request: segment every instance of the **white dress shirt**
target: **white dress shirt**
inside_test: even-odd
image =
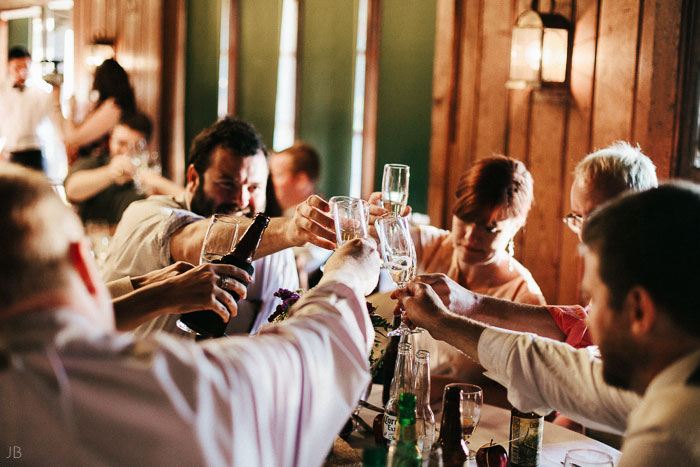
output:
[[[44,118],[49,118],[58,132],[62,130],[61,124],[60,107],[52,98],[50,92],[33,85],[27,85],[22,92],[13,87],[12,81],[8,79],[0,85],[0,132],[0,139],[4,139],[4,151],[11,152],[40,149],[42,145],[37,129]]]
[[[219,339],[201,344],[186,342],[158,332],[149,339],[136,340],[129,334],[104,334],[83,316],[69,310],[42,310],[0,323],[0,464],[80,466],[120,465],[215,466],[320,466],[369,381],[368,355],[374,334],[363,298],[341,283],[329,283],[306,294],[294,309],[294,315],[281,324],[268,326],[257,335]],[[8,452],[20,454],[21,458],[6,459]]]
[[[574,349],[566,344],[534,335],[489,328],[484,331],[478,343],[479,360],[486,369],[486,375],[508,388],[508,400],[522,411],[533,411],[543,414],[555,410],[586,426],[625,435],[618,467],[700,466],[700,349],[687,355],[669,366],[654,378],[641,399],[637,394],[610,386],[603,381],[601,361],[588,349]],[[690,377],[695,372],[695,381]]]
[[[111,281],[128,276],[136,276],[168,266],[173,262],[170,252],[170,240],[172,235],[189,223],[204,219],[185,208],[184,193],[177,197],[167,196],[152,196],[144,200],[134,202],[126,209],[110,243],[108,255],[102,273],[104,281]],[[247,290],[247,298],[239,301],[240,317],[247,313],[252,315],[252,302],[257,301],[261,304],[250,333],[257,332],[281,301],[272,295],[281,287],[293,291],[299,288],[299,280],[293,253],[289,248],[256,260],[252,263],[255,269],[252,281]],[[143,335],[160,330],[176,334],[185,335],[175,326],[179,315],[162,315],[139,327],[138,333]]]

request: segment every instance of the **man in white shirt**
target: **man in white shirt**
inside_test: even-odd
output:
[[[216,213],[236,213],[251,215],[265,209],[268,174],[267,150],[259,135],[251,125],[227,116],[201,132],[194,140],[190,154],[185,191],[177,197],[167,196],[152,196],[145,200],[134,202],[126,209],[112,239],[103,275],[107,281],[160,269],[176,261],[184,261],[194,264],[199,264],[201,247],[209,221],[208,217]],[[258,249],[254,263],[255,271],[246,300],[239,303],[239,314],[229,325],[228,332],[256,332],[273,312],[278,300],[272,295],[280,288],[295,290],[299,286],[294,257],[289,247],[302,245],[309,241],[328,250],[334,248],[335,233],[327,202],[318,197],[312,196],[299,206],[293,218],[275,218],[271,220]],[[159,329],[174,333],[183,333],[176,327],[177,315],[160,317],[142,326],[138,332],[147,333]],[[252,221],[242,216],[239,230],[241,234]]]
[[[0,217],[5,221],[0,233],[0,360],[0,434],[1,458],[29,465],[320,466],[369,380],[368,353],[375,337],[363,296],[375,286],[380,266],[375,244],[370,240],[354,240],[338,250],[328,262],[322,284],[302,298],[284,323],[262,330],[257,336],[220,339],[199,344],[178,340],[160,333],[136,342],[132,335],[116,334],[110,298],[97,272],[78,217],[59,200],[42,176],[10,163],[0,167]]]
[[[565,344],[536,336],[493,328],[469,318],[450,313],[441,299],[428,284],[415,282],[396,294],[412,322],[460,349],[485,367],[488,376],[506,386],[510,402],[521,410],[546,413],[554,409],[586,425],[626,433],[619,466],[700,466],[700,421],[700,322],[697,318],[700,302],[696,289],[700,279],[700,249],[697,244],[700,233],[700,187],[686,183],[673,183],[639,193],[628,194],[605,204],[589,216],[584,225],[582,235],[585,271],[582,286],[591,298],[591,310],[587,318],[593,340],[599,347],[602,361],[585,349],[575,350]],[[471,304],[460,300],[452,303],[462,315],[468,315]],[[630,412],[635,403],[630,391],[642,396],[641,402]]]
[[[28,167],[43,171],[45,167],[41,141],[37,132],[39,125],[45,118],[49,118],[57,131],[61,132],[63,119],[60,112],[60,105],[58,99],[44,90],[37,87],[27,85],[27,80],[31,63],[31,57],[27,49],[22,46],[16,46],[9,49],[8,60],[8,78],[0,87],[0,139],[5,141],[4,147],[0,148],[5,158]],[[58,88],[53,91],[58,93]]]

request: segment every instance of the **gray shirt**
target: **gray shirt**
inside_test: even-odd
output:
[[[105,265],[101,273],[105,281],[111,281],[127,276],[136,276],[165,267],[173,263],[170,251],[170,240],[172,235],[189,223],[204,219],[185,208],[184,193],[177,196],[154,196],[133,203],[126,209],[111,241]],[[272,295],[280,288],[294,290],[298,289],[299,285],[294,256],[290,248],[253,261],[255,270],[252,281],[247,291],[247,299],[239,301],[239,312],[237,317],[232,319],[230,325],[235,327],[237,318],[241,321],[253,319],[251,333],[256,333],[281,301]],[[137,333],[145,335],[158,329],[177,334],[181,333],[175,323],[180,315],[162,315],[140,326]]]

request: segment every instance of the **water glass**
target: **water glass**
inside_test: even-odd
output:
[[[600,451],[589,449],[572,449],[567,452],[564,463],[564,467],[614,467],[612,457],[606,453]]]
[[[331,206],[334,219],[337,242],[338,247],[342,245],[348,241],[357,238],[368,238],[369,203],[367,201],[355,198],[343,196],[337,196],[331,198],[329,202]]]
[[[231,252],[236,244],[238,235],[239,221],[236,217],[226,214],[215,214],[212,217],[205,235],[200,255],[200,264],[209,263],[215,260],[220,259],[225,255]]]
[[[384,169],[382,183],[382,202],[384,208],[399,216],[402,214],[407,204],[409,191],[409,183],[410,167],[402,164],[385,164]]]
[[[483,404],[483,391],[479,386],[463,383],[455,384],[460,388],[461,394],[460,403],[462,410],[462,424],[463,436],[469,448],[469,459],[474,458],[475,453],[469,445],[469,441],[480,420]]]

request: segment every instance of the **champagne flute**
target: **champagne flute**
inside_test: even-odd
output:
[[[589,449],[572,449],[567,452],[564,463],[564,467],[613,467],[613,461],[611,456],[606,453],[600,451]]]
[[[460,389],[461,394],[460,399],[460,403],[462,411],[462,434],[469,449],[469,458],[472,459],[475,457],[475,453],[471,448],[469,441],[480,420],[483,403],[483,393],[481,388],[475,385],[463,383],[455,383]]]
[[[200,264],[210,263],[216,260],[220,260],[223,256],[231,252],[236,244],[238,233],[239,221],[235,216],[224,214],[214,214],[211,218],[207,229],[200,254]],[[198,334],[195,330],[191,329],[187,324],[180,319],[176,323],[178,328],[189,333]]]
[[[389,273],[392,279],[398,288],[403,288],[416,276],[416,254],[407,220],[397,215],[389,214],[382,217],[375,222],[380,241],[380,249],[383,261],[383,266]],[[423,332],[423,329],[417,328],[412,330],[402,321],[399,327],[386,334],[390,336],[401,336],[416,333]]]
[[[386,164],[384,167],[382,183],[382,202],[384,208],[399,216],[403,213],[408,201],[410,167],[402,164]]]

